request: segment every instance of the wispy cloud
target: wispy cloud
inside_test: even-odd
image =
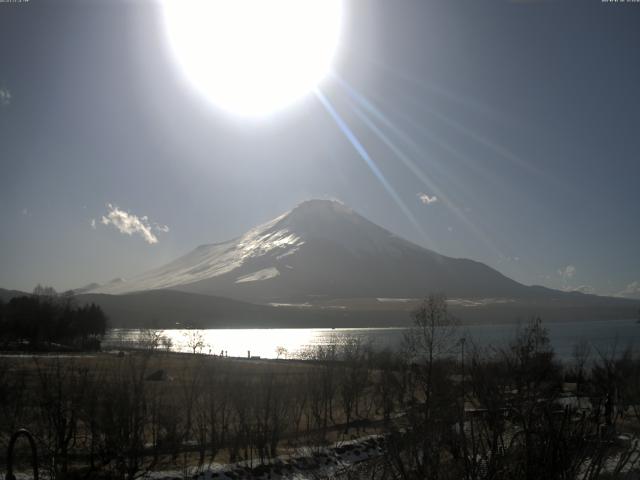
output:
[[[562,267],[557,270],[557,274],[560,276],[562,283],[561,290],[569,292],[580,292],[586,294],[596,294],[595,288],[589,285],[577,285],[579,286],[572,285],[572,280],[576,276],[577,268],[573,265],[567,265]]]
[[[570,292],[579,292],[585,294],[594,294],[596,293],[595,288],[589,285],[581,285],[577,286],[568,286],[562,289],[565,291]]]
[[[418,197],[422,203],[426,205],[430,205],[438,201],[438,197],[434,195],[432,196],[431,196],[425,193],[420,193],[419,192]]]
[[[95,219],[91,219],[90,226],[91,224],[92,229],[96,230],[95,229],[97,228],[96,221]]]
[[[575,266],[571,265],[567,265],[567,266],[561,268],[557,270],[558,275],[566,282],[567,281],[575,276],[576,270]]]
[[[125,211],[111,204],[106,204],[109,211],[106,216],[102,216],[101,223],[106,226],[111,225],[124,234],[131,235],[135,234],[139,235],[149,244],[154,244],[158,243],[158,239],[153,230],[160,232],[169,232],[169,227],[165,225],[160,225],[156,223],[151,224],[147,216],[138,217],[137,215]],[[96,222],[92,221],[92,228]]]
[[[566,291],[570,291],[573,289],[570,285],[571,279],[573,279],[576,273],[576,267],[573,265],[567,265],[556,270],[558,275],[561,279],[561,289]]]
[[[640,298],[640,281],[633,281],[626,286],[625,289],[617,293],[616,296],[632,298]]]
[[[4,87],[0,87],[0,107],[7,106],[11,103],[12,96],[10,91],[6,88]]]

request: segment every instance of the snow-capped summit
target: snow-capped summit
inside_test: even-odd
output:
[[[524,295],[527,288],[483,264],[469,260],[446,257],[407,241],[366,219],[341,202],[333,200],[308,200],[270,221],[252,229],[240,237],[223,243],[204,245],[168,264],[122,283],[107,284],[92,291],[115,294],[154,289],[168,289],[227,296],[261,302],[326,297],[419,297],[433,291],[442,291],[451,296],[470,297],[499,297]]]
[[[389,240],[397,237],[366,219],[344,204],[336,200],[309,200],[301,203],[289,212],[279,218],[275,228],[293,232],[304,241],[327,241],[338,245],[354,253],[361,251],[381,253],[389,244]]]

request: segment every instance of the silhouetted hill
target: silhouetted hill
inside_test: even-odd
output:
[[[417,300],[392,303],[370,299],[342,299],[324,303],[282,306],[257,305],[220,297],[167,290],[158,290],[121,295],[87,294],[76,296],[79,303],[95,303],[101,307],[110,319],[110,324],[115,327],[136,327],[177,328],[191,327],[210,328],[270,328],[303,327],[334,328],[343,327],[405,326],[411,323],[410,314],[417,304]],[[497,301],[471,302],[459,299],[450,299],[450,311],[465,323],[510,323],[540,315],[546,322],[561,321],[578,321],[634,318],[639,302],[625,301],[607,303],[604,297],[604,301],[597,303],[566,302],[566,297],[546,302],[524,301]]]
[[[203,328],[247,328],[324,327],[386,325],[408,325],[409,319],[405,311],[390,315],[386,312],[346,311],[329,307],[310,308],[305,306],[277,307],[266,305],[258,305],[221,297],[168,290],[156,290],[123,295],[89,294],[77,295],[77,301],[82,304],[93,302],[101,307],[110,319],[110,325],[114,327],[141,327],[174,328],[196,327]]]
[[[23,296],[27,295],[31,295],[29,293],[23,292],[22,291],[5,289],[0,288],[0,299],[4,301],[4,302],[8,302],[11,298]]]

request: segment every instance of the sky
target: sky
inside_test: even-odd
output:
[[[608,295],[640,291],[640,158],[640,3],[610,3],[598,1],[346,0],[339,46],[330,74],[319,86],[320,96],[310,93],[286,108],[261,119],[234,117],[206,99],[186,77],[172,53],[158,1],[34,0],[0,4],[0,287],[27,290],[40,283],[63,290],[118,277],[127,278],[171,260],[199,245],[229,240],[311,198],[337,198],[376,223],[416,243],[446,255],[479,260],[520,282]],[[326,106],[340,117],[372,163],[365,161]]]

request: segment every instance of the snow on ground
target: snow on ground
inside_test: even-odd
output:
[[[289,456],[280,456],[269,460],[268,464],[260,465],[258,461],[254,461],[252,465],[247,461],[224,465],[220,464],[214,464],[205,471],[194,469],[186,475],[184,471],[164,471],[147,473],[146,477],[153,480],[181,480],[187,477],[198,480],[280,479],[297,480],[308,480],[320,478],[327,478],[345,471],[357,464],[383,455],[383,446],[384,437],[377,435],[372,435],[349,441],[341,442],[329,447],[307,448],[300,449],[297,454]]]
[[[419,300],[420,299],[412,298],[376,298],[377,301],[381,303],[405,303]]]
[[[446,300],[449,305],[453,305],[465,307],[479,307],[498,304],[511,303],[516,301],[514,299],[504,298],[491,298],[473,299],[455,298]]]
[[[286,303],[272,302],[268,305],[275,307],[285,307],[306,308],[312,308],[310,307],[314,306],[307,302],[303,303]]]

